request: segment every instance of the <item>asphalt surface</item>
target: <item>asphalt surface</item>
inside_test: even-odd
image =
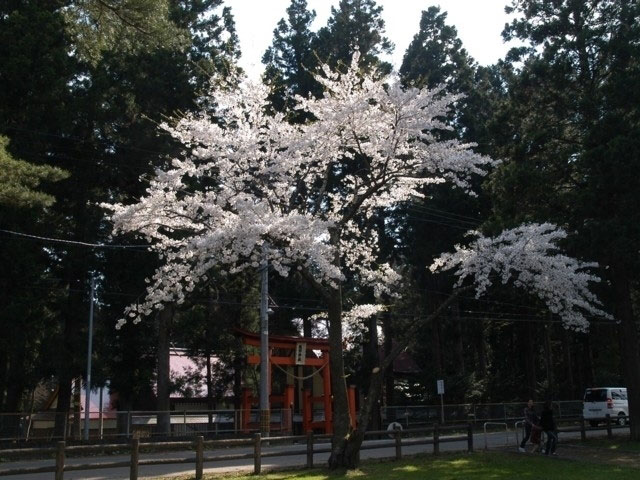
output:
[[[191,462],[182,464],[139,465],[139,478],[152,478],[194,474],[195,468],[195,455],[193,451],[174,451],[162,453],[140,453],[140,460],[157,459],[173,459],[190,458]],[[253,472],[253,458],[245,459],[234,459],[206,462],[207,458],[233,454],[253,453],[253,447],[205,450],[204,473],[217,473],[244,471]],[[291,467],[301,467],[306,465],[306,444],[301,444],[272,446],[263,445],[262,454],[274,452],[288,452],[288,456],[268,457],[262,459],[262,471]],[[30,460],[0,463],[0,480],[50,480],[55,477],[53,472],[3,476],[2,471],[16,468],[54,466],[55,462],[51,460]],[[65,471],[64,480],[128,480],[130,472],[128,467],[93,470]],[[395,458],[395,446],[388,440],[371,440],[364,443],[368,446],[381,446],[378,448],[361,450],[361,459]],[[486,434],[486,444],[488,449],[503,448],[509,445],[516,449],[516,435],[513,430],[508,432],[494,432]],[[129,462],[130,455],[110,455],[85,457],[67,458],[65,465],[82,465],[106,462]],[[402,456],[423,453],[433,453],[433,445],[402,445]],[[440,452],[467,451],[467,440],[440,443]],[[485,449],[485,433],[474,433],[474,450]],[[314,457],[314,465],[319,466],[326,465],[329,453],[316,453]],[[560,437],[559,450],[563,439],[578,439],[581,434],[561,432]],[[607,435],[605,430],[587,432],[589,437]],[[329,448],[329,443],[316,443],[314,449]],[[453,436],[441,435],[442,441]],[[615,430],[626,432],[628,428]]]

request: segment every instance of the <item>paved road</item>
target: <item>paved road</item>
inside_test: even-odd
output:
[[[160,477],[194,473],[195,465],[194,451],[176,451],[163,453],[140,453],[140,459],[171,458],[191,458],[193,462],[181,464],[139,466],[139,478]],[[294,444],[295,445],[263,446],[262,452],[288,451],[289,455],[285,457],[268,457],[262,459],[262,470],[286,467],[302,466],[306,464],[306,445]],[[116,468],[65,472],[64,476],[65,480],[129,480],[129,467]],[[253,470],[253,459],[205,462],[205,473],[215,473]],[[395,458],[395,446],[382,446],[388,440],[372,440],[364,443],[371,446],[380,445],[380,448],[361,450],[361,459],[382,458]],[[516,447],[515,431],[489,433],[486,438],[488,448],[496,448],[510,445]],[[129,461],[129,455],[112,455],[77,458],[67,458],[66,465],[73,465],[106,462]],[[33,461],[7,462],[0,463],[0,471],[15,468],[55,465],[53,460],[35,460]],[[53,472],[23,475],[0,476],[0,480],[52,480]],[[252,448],[241,448],[206,450],[205,457],[253,452]],[[403,455],[423,453],[431,453],[433,449],[432,445],[405,445],[402,449]],[[441,443],[440,451],[467,451],[466,439],[460,441]],[[474,449],[483,449],[485,445],[485,435],[477,432],[474,436]],[[314,455],[314,462],[317,466],[326,464],[328,453],[319,453]],[[560,440],[580,438],[580,433],[561,433]],[[606,435],[606,430],[588,432],[589,437]],[[316,449],[328,448],[330,444],[315,444]],[[618,430],[618,433],[629,432],[626,428]],[[441,439],[452,438],[443,435]]]

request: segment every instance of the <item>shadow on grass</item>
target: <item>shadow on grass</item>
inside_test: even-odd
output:
[[[269,480],[329,480],[366,478],[388,480],[512,480],[517,478],[543,480],[601,480],[614,474],[616,480],[639,480],[640,470],[636,468],[622,467],[546,457],[541,455],[515,455],[492,452],[467,455],[443,454],[440,458],[426,457],[415,457],[396,462],[365,462],[359,469],[347,471],[305,470],[271,473],[260,476],[247,476],[229,475],[205,476],[207,480],[221,479],[248,480],[264,479]]]

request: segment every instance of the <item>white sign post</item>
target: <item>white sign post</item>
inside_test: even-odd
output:
[[[437,392],[441,399],[441,423],[444,424],[444,405],[443,401],[444,391],[444,380],[437,380]]]

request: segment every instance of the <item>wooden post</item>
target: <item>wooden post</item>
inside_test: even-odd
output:
[[[62,441],[57,442],[56,461],[55,480],[63,480],[64,473],[65,455],[65,443],[66,442]]]
[[[254,436],[254,474],[261,474],[261,434],[257,432]]]
[[[610,414],[607,414],[606,417],[606,423],[607,435],[608,439],[612,439],[613,436],[612,433],[611,417]]]
[[[468,424],[467,432],[468,438],[467,437],[468,447],[468,453],[472,453],[474,451],[473,442],[473,427],[472,422]]]
[[[400,430],[396,430],[394,434],[395,434],[395,448],[396,460],[400,460],[402,457],[402,449],[401,436],[401,432]]]
[[[581,425],[580,427],[581,441],[586,441],[586,428],[585,421],[584,417],[581,417]]]
[[[196,465],[195,480],[202,480],[203,476],[203,453],[204,447],[203,443],[204,439],[203,436],[196,436]]]
[[[437,424],[434,424],[433,433],[433,454],[438,456],[439,452],[439,424],[435,423]]]
[[[314,440],[313,431],[308,431],[307,434],[307,468],[313,468],[314,458]]]
[[[139,438],[133,438],[131,442],[131,449],[130,472],[130,480],[138,480],[138,472],[139,450]]]

